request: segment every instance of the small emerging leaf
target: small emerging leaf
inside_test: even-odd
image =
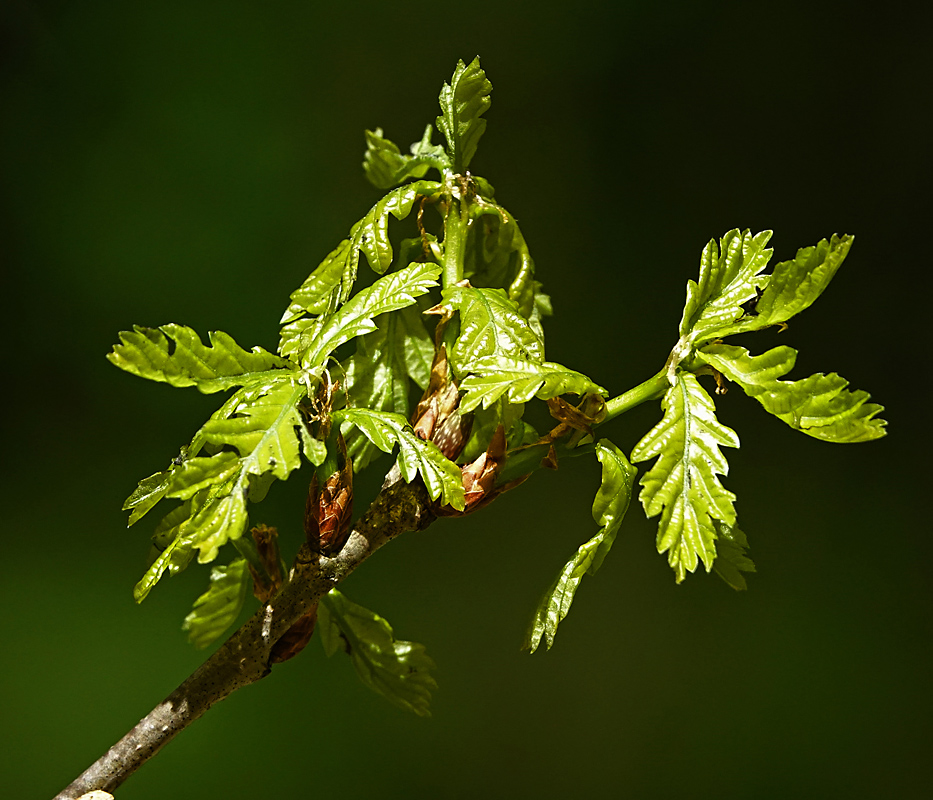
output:
[[[438,686],[430,672],[436,667],[420,644],[395,639],[392,627],[384,618],[352,602],[334,588],[321,599],[318,617],[318,631],[327,656],[331,656],[339,650],[347,652],[362,682],[398,706],[421,716],[430,716],[430,692]]]
[[[364,157],[363,169],[366,176],[373,185],[381,189],[388,189],[410,178],[422,178],[431,166],[442,170],[447,164],[447,158],[442,148],[431,143],[432,126],[428,125],[421,141],[411,146],[412,155],[404,155],[394,143],[383,137],[382,129],[378,128],[374,131],[365,131],[367,147]]]
[[[225,566],[216,566],[211,569],[209,589],[195,601],[192,611],[185,618],[182,629],[188,633],[188,639],[196,648],[204,648],[216,641],[233,623],[239,614],[245,599],[250,579],[247,561],[241,557]]]
[[[461,174],[465,173],[476,151],[479,140],[485,131],[486,120],[481,118],[491,105],[490,94],[492,87],[480,65],[478,56],[467,66],[459,60],[450,84],[443,85],[439,99],[442,114],[437,119],[437,126],[446,138],[454,172]]]
[[[568,613],[575,593],[584,575],[596,573],[613,543],[629,504],[636,471],[625,456],[614,444],[604,439],[596,443],[596,454],[602,465],[602,478],[600,488],[594,501],[592,511],[593,519],[602,527],[598,534],[581,546],[565,566],[538,606],[523,646],[531,652],[536,651],[543,637],[548,650],[552,647],[558,626]]]

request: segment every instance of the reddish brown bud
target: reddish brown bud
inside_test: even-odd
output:
[[[457,516],[475,511],[491,502],[502,491],[494,487],[500,466],[504,462],[506,443],[504,428],[499,425],[486,451],[482,453],[470,464],[461,467],[462,482],[465,498],[465,507],[463,512],[456,511],[449,506],[443,506],[436,512],[440,516]]]
[[[342,549],[350,533],[352,513],[353,485],[352,462],[346,452],[346,447],[341,435],[338,440],[344,461],[343,467],[329,476],[321,487],[317,473],[312,478],[307,499],[304,524],[307,540],[312,549],[328,556]]]

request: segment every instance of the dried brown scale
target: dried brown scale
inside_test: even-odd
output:
[[[338,444],[343,462],[342,467],[327,478],[322,487],[316,473],[310,482],[306,505],[304,525],[307,540],[312,549],[327,555],[340,551],[349,535],[352,516],[353,490],[353,480],[352,461],[348,455],[343,437],[338,435]]]

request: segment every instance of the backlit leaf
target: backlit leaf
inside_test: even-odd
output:
[[[596,454],[602,465],[602,478],[600,488],[594,501],[592,511],[593,518],[601,528],[595,536],[579,548],[575,554],[566,564],[539,604],[525,638],[524,647],[534,653],[543,638],[548,649],[552,647],[558,626],[568,613],[576,591],[584,575],[596,573],[613,543],[629,504],[636,471],[625,456],[614,444],[604,439],[596,443]]]
[[[396,639],[392,628],[384,618],[352,602],[334,588],[321,599],[318,614],[318,631],[328,657],[341,650],[347,652],[362,682],[398,706],[421,716],[430,716],[431,691],[438,687],[431,673],[435,666],[422,645]]]
[[[375,411],[363,408],[346,408],[333,413],[332,418],[337,423],[348,422],[357,427],[376,447],[388,453],[398,444],[399,448],[398,466],[403,477],[409,484],[419,472],[431,498],[435,500],[442,499],[442,503],[462,511],[465,503],[460,469],[444,455],[433,442],[423,440],[416,436],[407,420],[399,414]]]
[[[209,589],[195,601],[192,611],[185,618],[182,629],[188,633],[188,640],[197,648],[207,647],[215,641],[233,624],[243,606],[250,580],[247,559],[239,558],[225,566],[215,566],[211,569]]]
[[[459,60],[450,83],[443,86],[439,98],[442,114],[437,119],[437,126],[446,138],[454,172],[461,174],[465,173],[476,151],[478,143],[486,127],[486,120],[481,118],[492,103],[489,97],[492,87],[480,65],[478,56],[467,66]]]
[[[431,144],[432,127],[428,125],[421,141],[412,145],[411,155],[402,154],[397,145],[383,137],[382,129],[378,128],[374,131],[365,131],[367,147],[364,157],[363,167],[365,175],[374,186],[381,189],[388,189],[410,178],[422,178],[431,166],[442,170],[447,165],[447,159],[442,147]]]
[[[848,382],[835,373],[825,374],[819,373],[795,382],[777,380],[793,368],[797,351],[785,346],[777,347],[758,356],[751,356],[745,348],[722,344],[701,347],[697,355],[743,389],[745,393],[759,401],[765,409],[793,428],[818,439],[840,443],[869,441],[885,435],[885,421],[876,417],[884,408],[868,401],[870,396],[867,392],[847,390]]]
[[[747,557],[746,552],[748,545],[745,534],[735,525],[730,525],[717,521],[717,554],[713,569],[728,585],[737,590],[747,590],[747,584],[743,572],[755,572],[755,567],[752,561]]]
[[[516,306],[503,290],[453,286],[445,289],[443,293],[444,304],[460,312],[460,334],[450,351],[450,360],[456,375],[464,376],[473,370],[474,366],[481,359],[503,359],[520,360],[541,363],[544,359],[544,346],[542,340]]]
[[[416,298],[426,293],[436,285],[441,269],[438,265],[416,262],[406,268],[382,277],[371,286],[358,292],[335,313],[327,317],[314,336],[303,347],[302,363],[309,368],[320,367],[338,346],[351,339],[377,330],[373,318],[381,314],[403,308],[414,303]]]
[[[460,412],[470,411],[482,402],[483,408],[487,408],[505,394],[509,403],[526,403],[534,397],[544,400],[568,393],[581,394],[592,393],[607,396],[606,390],[584,375],[552,362],[537,363],[504,357],[488,356],[474,361],[471,369],[472,373],[461,382],[460,387],[466,394],[461,400]]]
[[[257,373],[271,373],[294,369],[295,364],[257,347],[250,352],[243,350],[228,334],[218,331],[209,333],[211,345],[206,347],[191,328],[174,324],[168,324],[157,328],[134,327],[133,332],[120,332],[121,344],[115,345],[112,352],[107,355],[109,361],[124,370],[140,377],[167,383],[176,387],[196,386],[201,392],[211,393],[257,380]]]
[[[640,499],[649,518],[661,514],[657,543],[659,553],[666,553],[679,583],[687,572],[693,572],[701,559],[709,572],[715,559],[716,519],[731,525],[735,522],[734,495],[722,486],[717,476],[728,474],[728,464],[720,449],[721,444],[738,448],[739,440],[734,431],[716,420],[714,403],[692,374],[677,371],[673,384],[662,399],[663,419],[636,446],[630,459],[637,463],[657,456],[655,464],[641,479],[642,489]]]
[[[768,264],[772,251],[765,248],[772,232],[766,231],[753,236],[748,230],[741,233],[735,229],[723,235],[718,248],[714,239],[710,241],[701,254],[699,282],[689,280],[687,286],[687,299],[680,326],[680,335],[695,344],[723,335],[722,331],[744,315],[742,304],[756,297],[758,289],[768,284],[768,276],[759,274]]]

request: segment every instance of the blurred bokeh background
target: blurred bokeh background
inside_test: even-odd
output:
[[[929,450],[929,333],[930,39],[928,22],[896,5],[719,2],[345,3],[179,0],[145,3],[5,1],[0,13],[4,409],[2,623],[0,794],[20,798],[50,797],[95,759],[201,662],[179,625],[208,578],[200,567],[160,585],[140,608],[130,597],[148,549],[149,518],[127,532],[120,506],[140,478],[163,468],[220,400],[133,379],[103,360],[120,329],[175,321],[272,349],[287,296],[379,196],[361,175],[362,129],[379,126],[401,146],[418,139],[457,60],[479,56],[495,88],[487,132],[473,165],[520,220],[557,314],[547,324],[550,358],[582,370],[618,394],[656,372],[674,343],[687,278],[694,277],[702,245],[731,228],[773,229],[776,260],[837,231],[858,236],[845,266],[823,298],[782,334],[762,334],[753,346],[786,343],[801,349],[796,376],[836,370],[887,407],[890,436],[867,445],[833,446],[796,434],[735,390],[721,399],[720,418],[742,436],[728,479],[759,570],[741,595],[702,572],[678,587],[637,504],[599,576],[585,580],[553,650],[529,657],[518,648],[534,603],[572,551],[595,531],[589,512],[599,465],[570,461],[466,520],[446,522],[394,542],[349,578],[346,594],[389,618],[399,636],[424,642],[439,666],[432,719],[410,717],[361,686],[345,658],[326,659],[318,645],[212,710],[129,781],[117,798],[208,797],[468,798],[479,797],[787,798],[924,797],[931,737]],[[252,519],[277,525],[296,547],[306,482],[300,474],[271,493]],[[653,403],[606,427],[605,434],[627,451],[660,416]],[[357,491],[375,490],[375,473]]]

